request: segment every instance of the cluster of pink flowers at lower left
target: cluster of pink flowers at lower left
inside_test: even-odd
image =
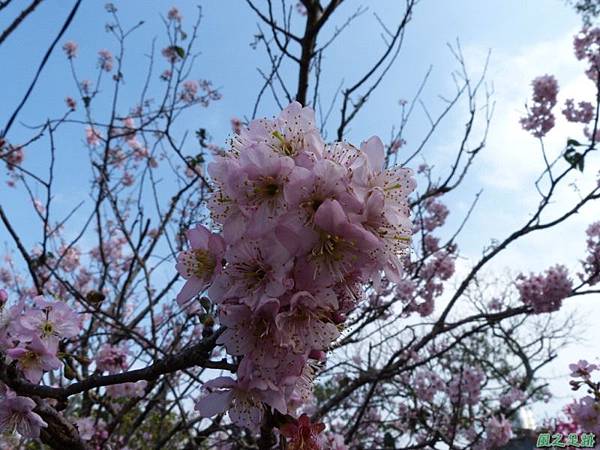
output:
[[[25,379],[35,384],[40,382],[45,372],[61,368],[61,363],[57,356],[59,343],[62,339],[74,337],[79,331],[81,323],[79,315],[65,303],[59,300],[49,301],[42,296],[35,297],[31,302],[21,300],[8,309],[6,291],[0,290],[0,353],[4,354],[8,363],[14,362]],[[31,398],[18,396],[7,387],[0,384],[0,432],[17,430],[24,437],[38,437],[40,428],[47,425],[33,410],[37,406]]]
[[[196,405],[202,416],[210,416],[228,410],[230,419],[238,425],[256,430],[260,426],[266,407],[295,417],[297,408],[310,398],[316,363],[326,359],[325,353],[339,335],[348,314],[362,301],[369,282],[378,288],[383,275],[391,282],[399,282],[412,232],[408,195],[416,188],[411,171],[400,167],[386,168],[383,142],[374,136],[357,148],[345,142],[324,143],[315,124],[314,111],[293,102],[276,118],[254,120],[233,138],[231,153],[216,157],[208,169],[215,187],[209,206],[218,234],[200,225],[187,233],[192,248],[179,256],[177,269],[187,281],[178,297],[179,304],[190,309],[196,296],[207,288],[210,299],[220,307],[220,324],[226,328],[218,340],[239,362],[237,378],[221,377],[205,383],[207,393]]]

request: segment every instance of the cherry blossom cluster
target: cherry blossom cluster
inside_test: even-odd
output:
[[[450,398],[454,403],[475,405],[479,402],[482,384],[485,378],[485,375],[481,369],[474,367],[466,367],[452,378],[448,386],[448,391]]]
[[[103,49],[98,52],[98,67],[102,70],[107,72],[111,72],[113,67],[114,61],[112,53],[109,50]]]
[[[438,375],[435,372],[428,369],[424,369],[415,373],[413,384],[416,393],[419,399],[429,402],[432,402],[435,396],[439,392],[445,392],[447,387],[445,381]]]
[[[532,105],[528,108],[528,115],[520,119],[522,127],[536,137],[540,138],[546,135],[555,125],[555,117],[552,111],[557,102],[558,84],[554,76],[550,75],[544,75],[536,78],[532,81],[533,89]],[[595,83],[600,82],[600,28],[586,27],[574,37],[574,52],[577,59],[587,61],[589,65],[585,74]],[[570,98],[565,100],[565,105],[562,113],[568,122],[588,124],[594,119],[596,106],[592,102],[586,101],[580,101],[576,104],[574,99]],[[592,139],[592,133],[586,125],[583,131],[587,138]]]
[[[104,151],[104,144],[109,142],[107,165],[123,172],[119,179],[120,187],[132,187],[136,182],[136,171],[143,163],[154,170],[158,167],[160,158],[156,156],[156,151],[150,150],[147,135],[139,131],[148,117],[157,114],[152,109],[152,102],[145,102],[144,105],[136,105],[124,118],[118,119],[123,123],[111,126],[108,130],[101,129],[90,122],[85,129],[85,141],[91,150]],[[172,88],[177,98],[177,106],[182,108],[197,105],[208,107],[211,102],[220,100],[222,96],[209,80],[182,80],[172,75],[179,73],[182,69],[173,65],[185,61],[185,52],[174,39],[173,44],[163,49],[162,53],[171,65],[171,68],[165,70],[159,78],[169,82],[168,90]],[[103,49],[98,52],[97,66],[101,72],[112,72],[116,59],[109,50]],[[170,31],[176,36],[185,34],[181,28],[182,16],[178,9],[174,7],[168,11],[167,16]],[[98,94],[100,79],[94,91],[91,80],[80,81],[80,90],[83,102],[88,109],[90,101]],[[22,162],[23,154],[21,148],[10,152],[11,158],[1,158],[6,160],[9,170]],[[75,41],[68,41],[62,47],[71,64],[77,55],[78,45]],[[71,112],[76,110],[77,103],[73,97],[67,97],[64,102]],[[116,8],[110,4],[106,7],[109,12],[115,12]],[[0,158],[3,152],[0,148]],[[160,138],[160,133],[155,136]],[[171,23],[175,28],[171,29]]]
[[[558,83],[555,76],[547,74],[536,78],[532,81],[533,91],[532,101],[533,103],[528,109],[528,115],[520,119],[520,123],[524,129],[531,132],[533,136],[541,138],[555,126],[555,117],[552,111],[557,102],[558,87]]]
[[[532,306],[534,313],[543,313],[556,311],[560,309],[563,300],[571,294],[573,287],[567,268],[561,265],[556,265],[546,270],[545,274],[531,274],[527,276],[520,274],[517,278],[516,284],[523,303]]]
[[[127,348],[123,345],[119,346],[105,343],[99,348],[95,359],[97,371],[102,372],[108,371],[111,374],[116,374],[127,370],[129,366],[127,359],[129,352]],[[132,397],[139,397],[143,396],[147,383],[144,379],[137,382],[131,382],[112,385],[106,387],[106,392],[108,396],[113,398]]]
[[[589,65],[586,74],[595,84],[598,80],[598,75],[600,72],[600,28],[596,27],[586,27],[574,37],[574,47],[575,55],[578,60],[585,60]]]
[[[518,388],[513,386],[505,394],[500,397],[500,405],[504,408],[510,408],[514,403],[519,402],[525,399],[525,392]]]
[[[502,414],[500,417],[493,417],[488,420],[485,425],[486,437],[484,443],[485,449],[496,449],[501,447],[508,443],[508,442],[512,436],[512,427],[510,421],[506,419]]]
[[[231,153],[216,156],[208,169],[216,188],[208,204],[212,217],[220,232],[215,233],[200,225],[186,233],[191,249],[180,254],[176,268],[187,281],[176,299],[180,305],[192,311],[197,310],[196,296],[208,288],[208,296],[220,308],[220,322],[225,328],[217,342],[224,345],[228,353],[240,360],[236,378],[219,377],[204,384],[208,393],[196,403],[200,414],[207,417],[227,410],[232,421],[241,426],[256,430],[261,423],[266,405],[283,414],[294,414],[295,406],[309,398],[316,361],[325,360],[325,352],[339,335],[347,316],[363,298],[364,290],[370,281],[377,287],[383,277],[392,282],[400,281],[403,272],[402,257],[406,254],[412,233],[408,195],[416,188],[411,171],[400,167],[384,168],[384,144],[375,136],[357,148],[342,141],[325,145],[315,127],[314,111],[292,102],[276,119],[256,119],[233,138]]]
[[[388,282],[384,279],[382,283],[375,292],[370,295],[370,307],[380,307],[385,305],[386,299],[394,298],[399,300],[403,303],[402,316],[407,317],[415,313],[425,317],[433,313],[436,299],[444,293],[444,282],[450,279],[455,273],[455,263],[457,255],[457,246],[451,243],[441,246],[440,239],[431,233],[445,224],[449,211],[437,196],[426,199],[423,203],[423,208],[419,222],[421,226],[413,226],[413,233],[422,233],[421,242],[416,246],[415,250],[420,256],[416,262],[405,261],[405,270],[401,279],[393,283]],[[386,319],[392,311],[388,311],[381,314],[381,319]]]
[[[43,373],[59,368],[61,364],[57,356],[59,342],[64,338],[70,338],[76,336],[80,328],[80,317],[65,303],[59,300],[49,301],[42,296],[38,296],[32,300],[33,304],[28,306],[23,300],[3,313],[3,325],[0,331],[0,349],[12,360],[16,361],[25,378],[32,383],[37,383],[42,379]]]
[[[75,422],[78,430],[79,435],[83,441],[94,450],[101,450],[104,446],[103,444],[109,436],[106,423],[102,418],[96,419],[89,417],[79,419]]]
[[[15,362],[17,368],[28,381],[35,384],[39,383],[45,373],[60,368],[62,364],[58,358],[58,344],[62,339],[75,337],[80,329],[80,317],[65,303],[59,300],[49,301],[41,296],[34,297],[30,305],[23,300],[8,308],[7,303],[8,297],[5,291],[0,290],[0,353],[6,356],[8,363]],[[17,395],[8,388],[0,384],[0,431],[17,431],[25,437],[39,437],[40,427],[48,426],[33,410],[36,405],[32,399]]]
[[[25,158],[25,154],[23,146],[15,145],[9,143],[4,139],[0,137],[0,160],[4,161],[9,177],[7,184],[10,187],[14,187],[18,176],[16,169],[21,166]]]
[[[600,433],[600,384],[592,379],[592,374],[600,370],[600,366],[596,364],[591,364],[585,360],[581,360],[576,363],[569,364],[569,368],[571,372],[570,376],[575,379],[569,381],[573,391],[576,391],[583,387],[587,388],[587,395],[568,404],[563,410],[566,417],[555,420],[553,424],[547,424],[559,432],[564,434],[575,433]]]
[[[587,280],[590,285],[594,285],[600,282],[600,222],[595,222],[590,224],[586,231],[587,237],[586,243],[587,247],[587,253],[586,258],[583,262],[584,274],[580,274],[580,277]]]
[[[562,112],[566,119],[571,122],[582,123],[586,124],[592,121],[594,117],[594,106],[590,102],[584,101],[580,101],[576,108],[573,99],[567,99],[565,102],[565,108]]]

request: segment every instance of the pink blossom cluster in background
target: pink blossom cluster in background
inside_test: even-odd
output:
[[[558,83],[554,76],[548,74],[535,78],[532,82],[533,90],[532,103],[529,107],[527,116],[520,119],[521,126],[535,137],[542,138],[555,126],[555,117],[552,111],[557,102],[558,89]],[[586,27],[574,37],[574,52],[577,59],[587,61],[589,65],[586,71],[587,75],[594,83],[598,82],[600,71],[600,28]],[[595,116],[595,107],[590,101],[579,101],[576,106],[574,98],[565,99],[565,105],[562,113],[569,122],[589,124]],[[589,139],[593,139],[589,128],[585,126],[584,133]],[[593,138],[598,140],[597,136]]]
[[[23,146],[19,145],[14,145],[8,142],[4,139],[0,137],[0,160],[4,161],[9,177],[7,184],[10,187],[14,187],[17,179],[18,179],[18,169],[22,164],[25,159],[25,154]]]
[[[72,59],[77,56],[78,45],[76,42],[72,41],[68,41],[62,47],[66,54],[67,58]]]
[[[479,401],[482,384],[485,378],[485,374],[478,368],[466,367],[458,373],[454,375],[448,386],[448,392],[453,403],[476,405]]]
[[[571,372],[570,376],[575,379],[570,381],[571,386],[573,391],[577,391],[583,388],[587,394],[581,398],[577,399],[565,406],[563,410],[564,416],[553,421],[546,423],[544,427],[556,430],[556,432],[564,434],[575,433],[595,433],[596,435],[600,433],[600,383],[592,379],[592,375],[596,372],[600,370],[600,366],[596,364],[591,364],[585,360],[581,360],[576,363],[569,364],[569,368]]]
[[[485,426],[486,438],[484,444],[486,449],[496,449],[506,444],[512,436],[512,427],[510,421],[501,415],[500,417],[493,417],[488,420]]]
[[[587,279],[591,286],[600,282],[600,222],[595,222],[590,224],[586,231],[587,237],[586,246],[587,244],[587,252],[586,259],[583,261],[584,273],[579,276],[585,280]]]
[[[118,373],[127,369],[128,365],[127,362],[128,350],[123,346],[118,346],[107,344],[103,344],[96,353],[95,361],[97,370],[101,372],[107,371],[112,374]]]
[[[177,7],[173,6],[168,12],[167,14],[167,18],[172,21],[178,22],[180,23],[183,19],[182,15]]]
[[[587,124],[593,119],[594,115],[594,106],[590,102],[584,101],[580,101],[576,108],[573,99],[567,99],[565,103],[565,108],[562,112],[568,121],[573,122],[577,122]]]
[[[211,82],[206,80],[194,81],[196,80],[185,80],[182,85],[182,89],[180,93],[180,98],[185,104],[199,103],[202,107],[207,107],[211,101],[215,101],[221,99],[221,94],[215,89],[213,87]],[[201,91],[202,95],[199,95],[199,91]]]
[[[532,306],[534,313],[541,313],[557,311],[561,306],[563,300],[571,294],[573,286],[567,268],[561,265],[556,265],[546,270],[545,274],[531,274],[528,276],[521,274],[517,277],[517,288],[521,296],[522,303]]]
[[[179,304],[194,311],[195,296],[207,288],[210,299],[219,305],[221,324],[226,327],[218,340],[231,355],[241,357],[236,379],[221,376],[204,384],[208,393],[197,402],[197,409],[206,417],[228,410],[230,419],[241,426],[256,430],[262,421],[265,403],[282,414],[290,414],[311,395],[314,362],[325,359],[324,353],[338,336],[347,316],[363,298],[363,286],[371,280],[378,285],[383,272],[391,282],[400,281],[403,271],[401,257],[406,252],[412,232],[408,196],[415,186],[411,171],[398,167],[384,169],[384,146],[378,138],[372,137],[358,148],[342,142],[325,145],[315,127],[314,111],[292,102],[276,119],[256,119],[233,138],[231,153],[217,157],[209,166],[209,172],[217,188],[209,202],[212,218],[221,231],[216,235],[200,225],[187,233],[192,248],[180,255],[177,268],[187,281],[178,298]]]
[[[600,28],[596,27],[586,27],[574,37],[574,51],[577,59],[586,61],[589,64],[585,74],[595,83],[598,81],[598,76],[600,73]]]
[[[98,65],[101,70],[108,72],[112,71],[114,60],[111,52],[105,49],[98,51]]]

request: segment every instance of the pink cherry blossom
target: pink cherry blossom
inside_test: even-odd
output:
[[[479,368],[473,368],[467,367],[454,375],[448,386],[448,391],[451,401],[457,404],[467,404],[474,405],[479,402],[482,384],[485,377],[484,373]]]
[[[428,198],[424,203],[426,214],[424,220],[423,226],[427,231],[431,231],[444,225],[445,221],[448,216],[449,212],[448,208],[436,198]]]
[[[69,96],[65,98],[65,102],[68,107],[72,110],[75,110],[77,105],[76,101],[71,97]]]
[[[485,426],[486,434],[486,442],[487,448],[494,449],[504,446],[509,441],[512,436],[512,428],[510,422],[503,416],[498,417],[493,417],[487,421]]]
[[[208,382],[204,386],[209,393],[198,400],[196,408],[202,417],[209,417],[221,413],[228,409],[228,414],[232,421],[240,426],[253,430],[257,430],[262,420],[264,412],[263,402],[285,414],[287,409],[280,393],[274,391],[249,388],[248,383],[241,380],[237,381],[229,377],[219,377]]]
[[[231,128],[233,132],[234,133],[240,135],[241,131],[243,125],[242,120],[236,117],[232,117],[230,120]]]
[[[500,403],[502,407],[507,408],[511,407],[515,402],[520,402],[526,398],[524,391],[515,387],[511,387],[511,388],[507,393],[500,397]]]
[[[177,297],[177,301],[183,308],[189,301],[189,300],[204,290],[221,272],[221,261],[223,257],[225,246],[223,238],[211,232],[200,224],[186,233],[191,249],[183,252],[178,256],[177,270],[187,281]]]
[[[319,450],[323,447],[319,444],[320,438],[320,433],[325,429],[325,425],[322,423],[312,423],[309,417],[305,413],[298,418],[297,423],[287,423],[281,427],[281,433],[289,439],[288,446],[290,450]]]
[[[174,6],[169,9],[169,10],[167,15],[168,19],[173,21],[180,22],[182,21],[182,16],[178,8]]]
[[[241,356],[246,355],[262,364],[266,364],[272,367],[277,364],[276,355],[269,348],[269,344],[273,345],[277,340],[277,328],[275,322],[275,317],[279,309],[279,303],[277,299],[264,297],[258,304],[254,312],[247,306],[232,304],[223,306],[220,315],[220,322],[227,328],[216,342],[225,346],[229,354]]]
[[[100,69],[105,71],[108,72],[112,71],[113,65],[113,57],[111,52],[105,49],[98,51],[99,58],[98,61],[98,65]]]
[[[162,54],[167,60],[170,64],[174,64],[181,59],[176,46],[168,46],[170,47],[163,48],[161,52]]]
[[[17,362],[17,366],[31,383],[39,383],[42,378],[44,371],[50,371],[61,367],[61,363],[56,356],[57,350],[57,345],[55,341],[50,341],[44,342],[35,334],[29,343],[23,343],[21,346],[9,349],[5,353]]]
[[[103,344],[97,352],[95,360],[97,370],[102,371],[107,371],[114,374],[126,369],[128,368],[127,360],[128,350],[122,346],[115,346],[108,344]]]
[[[554,76],[550,75],[544,75],[533,79],[532,84],[533,88],[532,105],[529,109],[528,115],[520,120],[522,126],[525,130],[529,131],[536,137],[542,137],[555,126],[555,118],[552,111],[557,102],[556,98],[558,93],[558,84]]]
[[[578,122],[586,124],[590,122],[594,116],[594,107],[591,103],[586,101],[582,101],[578,103],[578,108],[575,107],[573,99],[567,99],[565,103],[565,108],[562,112],[568,121],[573,122]]]
[[[574,422],[579,425],[579,427],[587,432],[600,433],[600,403],[590,395],[586,395],[585,397],[575,401],[570,405],[569,414]]]
[[[160,79],[164,81],[168,81],[171,79],[172,75],[172,71],[168,69],[165,69],[160,76]]]
[[[62,338],[70,338],[76,336],[80,328],[80,322],[78,316],[66,303],[59,301],[48,302],[42,296],[34,298],[37,308],[28,308],[19,321],[23,328],[40,337],[45,341],[53,341],[57,344]]]
[[[185,80],[182,85],[182,90],[180,93],[180,97],[182,101],[189,104],[193,102],[197,99],[198,89],[199,89],[198,82],[194,80]]]
[[[144,395],[147,384],[147,381],[143,380],[139,380],[141,381],[124,383],[112,385],[106,387],[106,392],[109,397],[116,398],[122,398],[143,397]]]
[[[88,145],[92,147],[93,147],[97,146],[100,142],[100,135],[93,127],[90,127],[86,128],[86,140]]]
[[[550,312],[558,310],[562,304],[562,300],[570,295],[572,290],[572,281],[569,277],[568,270],[563,266],[557,265],[546,270],[545,275],[536,275],[532,274],[528,277],[522,274],[517,277],[517,287],[524,303],[532,306],[534,313],[539,313]]]
[[[600,70],[600,28],[596,27],[586,27],[574,37],[574,51],[577,59],[587,61],[589,65],[586,74],[595,84],[597,80],[598,74]]]
[[[303,107],[297,102],[293,102],[281,112],[277,118],[272,120],[264,119],[253,120],[247,127],[243,127],[240,134],[233,139],[234,150],[246,147],[253,143],[264,143],[276,153],[293,158],[300,167],[311,167],[317,157],[321,156],[323,149],[323,142],[315,125],[314,111],[307,107]]]
[[[275,226],[279,217],[286,207],[284,195],[284,189],[288,179],[292,176],[294,169],[294,161],[291,157],[277,155],[265,145],[254,145],[240,155],[238,168],[234,169],[229,180],[230,189],[234,197],[239,199],[238,203],[246,219],[246,225],[245,234],[251,238],[257,238],[271,231]]]
[[[580,377],[584,379],[584,380],[588,380],[590,377],[590,373],[598,369],[598,366],[594,364],[590,364],[585,360],[579,360],[578,363],[569,365],[569,369],[571,370],[571,377]]]
[[[341,325],[364,297],[364,286],[371,280],[381,280],[383,273],[400,281],[401,270],[412,232],[408,196],[416,186],[408,169],[384,168],[384,149],[380,140],[372,138],[359,149],[346,143],[335,143],[325,146],[314,124],[314,111],[293,102],[276,119],[256,119],[245,127],[236,121],[231,152],[219,151],[207,168],[215,187],[208,204],[214,224],[222,229],[222,270],[203,281],[202,286],[194,289],[194,295],[208,286],[208,296],[218,306],[220,323],[225,329],[216,341],[230,354],[240,359],[235,380],[223,376],[206,384],[209,393],[198,401],[197,408],[204,418],[228,410],[233,423],[256,430],[267,406],[292,414],[313,397],[312,388],[318,362],[327,360],[326,352],[340,334]],[[439,279],[448,279],[454,271],[452,251],[440,251],[432,257],[440,267]]]
[[[366,280],[376,269],[375,250],[379,248],[381,244],[378,238],[361,225],[351,222],[340,203],[335,200],[327,199],[316,211],[314,220],[318,235],[318,239],[299,267],[297,274],[299,281],[305,284],[313,282],[319,286],[327,286],[340,281],[355,268],[359,267]]]
[[[315,296],[305,291],[295,292],[291,298],[289,310],[278,314],[276,318],[276,324],[282,336],[284,345],[289,345],[294,352],[303,354],[313,350],[325,350],[341,334],[331,319],[331,314],[337,307],[337,300],[332,290],[328,293]]]
[[[242,241],[237,245],[228,249],[225,254],[227,264],[208,291],[210,298],[216,302],[223,302],[230,298],[237,298],[254,308],[263,296],[276,297],[280,296],[293,286],[293,280],[289,277],[293,262],[285,248],[273,239],[266,238],[259,241]]]
[[[332,432],[325,434],[321,439],[321,447],[330,450],[349,450],[349,447],[345,444],[343,435]]]
[[[580,274],[580,278],[589,280],[590,285],[594,285],[600,281],[600,222],[594,222],[588,226],[586,231],[587,237],[586,243],[587,247],[587,254],[585,260],[581,262],[583,263],[584,273]],[[599,185],[600,183],[600,177],[599,179]]]
[[[40,434],[40,428],[44,428],[49,425],[36,413],[32,411],[36,407],[36,403],[28,397],[16,396],[11,395],[6,397],[0,401],[0,432],[14,432],[15,430],[24,437],[29,438],[38,438]]]
[[[73,41],[68,41],[62,47],[66,54],[68,59],[72,59],[77,56],[78,44]]]
[[[435,372],[425,369],[426,370],[417,371],[414,376],[414,388],[419,399],[429,402],[432,402],[435,396],[439,392],[445,392],[446,388],[446,385],[443,379],[438,376]]]

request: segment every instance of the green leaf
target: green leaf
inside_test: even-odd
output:
[[[565,160],[572,166],[570,167],[576,168],[583,173],[584,167],[584,158],[583,154],[576,152],[572,149],[567,149],[564,156]]]
[[[185,51],[182,47],[178,46],[175,46],[174,49],[178,55],[179,57],[183,59],[185,56]]]
[[[200,303],[204,309],[207,313],[209,312],[211,307],[211,303],[209,299],[208,298],[203,296],[200,300]]]

